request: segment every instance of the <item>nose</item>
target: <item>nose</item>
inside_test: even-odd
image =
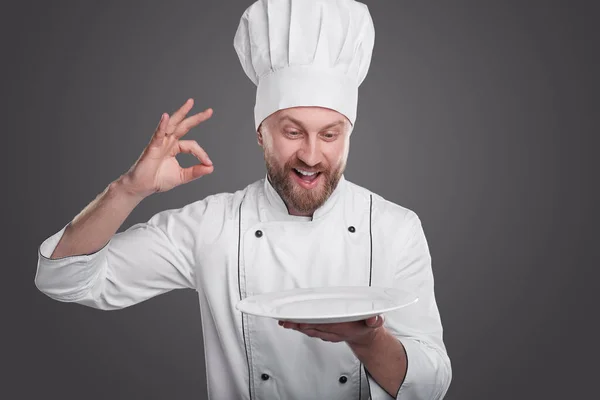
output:
[[[300,149],[298,150],[297,155],[298,159],[305,163],[307,166],[312,167],[319,164],[322,160],[322,154],[319,145],[318,140],[309,136],[304,140]]]

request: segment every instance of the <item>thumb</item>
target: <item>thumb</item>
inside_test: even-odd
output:
[[[383,316],[378,315],[378,316],[371,317],[366,320],[366,324],[368,327],[375,328],[379,327],[383,325]]]

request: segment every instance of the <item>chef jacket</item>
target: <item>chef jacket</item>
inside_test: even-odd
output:
[[[150,219],[115,234],[105,246],[94,253],[49,259],[67,226],[43,241],[39,248],[35,284],[39,290],[57,301],[72,302],[102,310],[116,310],[128,307],[174,289],[189,288],[197,291],[202,317],[208,394],[210,399],[344,399],[388,399],[393,398],[380,387],[345,342],[331,343],[280,327],[277,320],[243,314],[235,308],[237,302],[249,296],[288,289],[333,286],[364,286],[395,287],[414,292],[419,298],[416,303],[384,315],[384,326],[403,344],[408,360],[407,372],[395,398],[403,400],[443,399],[451,380],[451,364],[443,341],[441,320],[436,303],[430,253],[418,214],[342,178],[331,196],[311,217],[289,215],[285,204],[266,177],[232,193],[215,194],[181,207],[156,213]]]

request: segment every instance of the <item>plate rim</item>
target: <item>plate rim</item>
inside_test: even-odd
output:
[[[376,289],[379,291],[385,292],[389,290],[409,294],[412,299],[408,302],[404,304],[396,305],[382,309],[377,311],[377,315],[381,314],[409,306],[419,301],[419,296],[415,293],[405,289],[392,287],[374,286],[360,286],[325,286],[287,289],[285,290],[263,293],[246,297],[236,303],[235,308],[242,313],[255,316],[271,318],[279,320],[290,320],[298,319],[298,317],[281,315],[265,312],[250,312],[244,306],[248,299],[254,299],[267,298],[276,295],[284,296],[288,294],[313,290],[337,290]],[[330,314],[328,315],[300,317],[300,319],[323,320],[346,318],[354,318],[373,314],[373,311],[364,312],[358,312],[346,314]]]

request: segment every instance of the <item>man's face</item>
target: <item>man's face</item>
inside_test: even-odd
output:
[[[349,148],[349,140],[351,125],[345,116],[333,110],[319,107],[296,107],[281,110],[269,116],[259,127],[258,142],[263,147],[268,175],[272,185],[285,202],[291,214],[309,216],[327,200],[337,185],[345,169]]]

